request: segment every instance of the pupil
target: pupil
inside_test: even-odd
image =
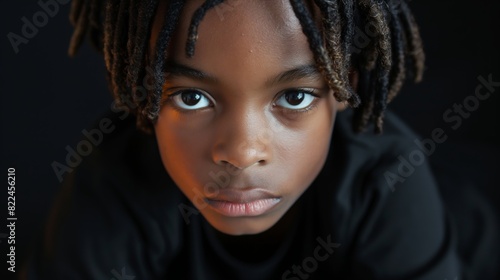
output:
[[[183,93],[182,94],[182,100],[186,105],[190,105],[191,106],[195,105],[200,101],[201,97],[201,95],[195,92],[185,92]]]
[[[285,97],[285,98],[290,105],[299,105],[304,99],[304,93],[298,92],[294,92],[296,93],[287,93]]]

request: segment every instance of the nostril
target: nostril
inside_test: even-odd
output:
[[[238,170],[242,170],[254,165],[262,165],[267,161],[263,160],[259,160],[245,166],[233,163],[227,160],[220,160],[219,162],[221,166],[222,165],[232,169]]]
[[[226,160],[221,160],[220,163],[222,165],[228,167],[232,169],[241,170],[242,168],[237,165],[230,162]]]

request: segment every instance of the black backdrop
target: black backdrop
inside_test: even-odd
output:
[[[1,173],[6,179],[8,166],[16,168],[17,181],[16,190],[16,257],[18,266],[35,234],[41,229],[55,194],[59,188],[59,182],[51,166],[52,161],[65,162],[66,146],[74,147],[82,137],[82,129],[86,128],[110,107],[112,101],[107,89],[104,66],[101,56],[86,44],[74,59],[67,56],[67,47],[72,29],[68,21],[69,2],[60,0],[59,11],[48,17],[45,24],[26,42],[19,45],[17,54],[9,41],[9,33],[22,34],[23,17],[32,20],[34,14],[42,10],[36,1],[1,1],[1,39],[0,87],[1,97]],[[442,170],[448,170],[474,183],[491,199],[500,203],[497,171],[500,145],[499,124],[500,87],[486,100],[480,102],[478,109],[471,113],[457,130],[450,129],[451,124],[443,119],[443,113],[452,108],[455,103],[460,104],[468,97],[474,95],[479,75],[487,78],[490,74],[495,82],[500,80],[500,0],[465,1],[449,0],[444,1],[416,0],[411,3],[420,25],[427,57],[427,65],[423,83],[416,85],[408,85],[389,107],[399,115],[424,138],[429,138],[434,127],[442,127],[450,138],[444,143],[439,145],[430,160]],[[5,182],[0,189],[0,252],[3,259],[7,253],[5,218],[7,214],[7,187]],[[3,260],[0,269],[3,273],[8,268]]]

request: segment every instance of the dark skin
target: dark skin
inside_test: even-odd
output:
[[[191,59],[185,56],[185,45],[189,21],[195,9],[201,5],[201,1],[189,1],[182,14],[178,28],[174,35],[167,59],[169,75],[164,86],[164,102],[154,128],[164,166],[181,191],[188,197],[212,226],[224,234],[231,235],[252,235],[266,237],[276,237],[288,230],[296,213],[289,210],[317,176],[324,164],[328,151],[336,113],[344,107],[334,97],[323,78],[316,70],[312,52],[288,1],[243,1],[233,10],[225,13],[222,21],[215,10],[209,11],[200,26],[195,55]],[[250,188],[260,188],[279,198],[279,203],[265,213],[253,216],[231,217],[219,213],[203,200],[224,189],[244,191]],[[150,50],[155,44],[166,6],[163,2],[158,10],[152,31]],[[227,184],[214,186],[214,177],[209,174],[224,174]]]

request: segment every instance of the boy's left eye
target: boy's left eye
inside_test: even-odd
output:
[[[298,90],[288,90],[281,94],[281,95],[275,103],[277,106],[283,107],[287,109],[298,110],[306,108],[312,104],[316,97],[313,95],[311,90],[300,89]]]

